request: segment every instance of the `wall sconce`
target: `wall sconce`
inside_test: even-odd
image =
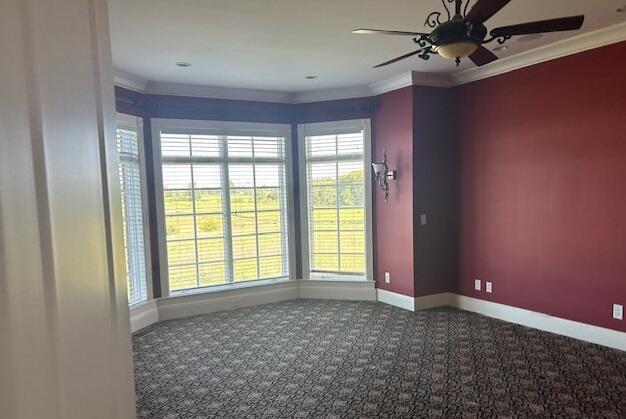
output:
[[[389,181],[396,180],[397,178],[397,174],[396,170],[389,170],[387,163],[386,150],[387,149],[383,148],[383,162],[373,162],[372,167],[374,174],[376,182],[381,188],[383,191],[385,203],[387,203],[388,196],[389,192]]]

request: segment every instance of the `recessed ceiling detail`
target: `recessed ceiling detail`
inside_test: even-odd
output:
[[[424,31],[424,17],[441,6],[441,0],[395,0],[391,8],[388,0],[322,0],[310,1],[276,0],[187,0],[183,2],[167,0],[109,0],[113,59],[114,67],[124,72],[154,83],[231,88],[277,92],[287,95],[319,91],[354,90],[413,71],[454,78],[466,71],[473,71],[471,63],[462,63],[459,70],[449,61],[435,55],[427,62],[412,58],[382,69],[372,69],[371,65],[408,52],[406,42],[400,37],[370,37],[367,41],[350,33],[356,27],[385,27],[411,31]],[[584,28],[578,32],[549,33],[539,40],[528,42],[511,42],[508,50],[497,53],[501,59],[484,67],[503,66],[499,62],[537,48],[624,22],[624,15],[615,11],[624,5],[624,0],[513,0],[489,21],[489,27],[499,27],[524,22],[582,14],[586,15]],[[181,70],[172,64],[182,60],[194,65]],[[321,75],[313,83],[304,75]]]

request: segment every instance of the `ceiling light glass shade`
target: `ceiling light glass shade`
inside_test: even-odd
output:
[[[458,42],[440,46],[437,49],[437,53],[445,58],[449,59],[453,59],[457,57],[467,57],[473,54],[477,50],[478,46],[476,43],[468,41],[461,41],[463,42]]]

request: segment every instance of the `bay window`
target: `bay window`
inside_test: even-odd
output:
[[[369,120],[355,120],[323,123],[307,124],[299,126],[300,169],[303,246],[303,260],[305,278],[316,279],[359,280],[373,280],[371,233],[371,169]]]
[[[290,277],[289,238],[290,225],[289,182],[289,125],[268,124],[232,123],[205,121],[187,121],[161,119],[153,121],[157,167],[161,213],[160,231],[162,254],[160,259],[166,261],[162,277],[169,293],[257,280],[286,278]]]
[[[119,114],[117,119],[116,141],[119,160],[119,178],[121,189],[121,203],[124,238],[125,259],[128,301],[130,305],[142,302],[148,299],[149,287],[148,279],[149,275],[147,236],[145,185],[143,144],[142,127],[138,118],[131,116]]]

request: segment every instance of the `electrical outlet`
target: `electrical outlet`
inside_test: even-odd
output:
[[[486,284],[485,289],[487,293],[492,293],[492,282],[486,282]]]
[[[384,279],[385,283],[389,284],[391,281],[391,277],[390,272],[385,272],[384,275]]]
[[[481,286],[481,280],[479,279],[475,279],[475,284],[474,286],[475,290],[480,291],[481,291],[482,287]]]
[[[623,320],[623,305],[615,304],[613,306],[613,318],[617,320]]]
[[[420,217],[420,224],[423,226],[427,225],[427,215],[425,214],[421,214]]]

